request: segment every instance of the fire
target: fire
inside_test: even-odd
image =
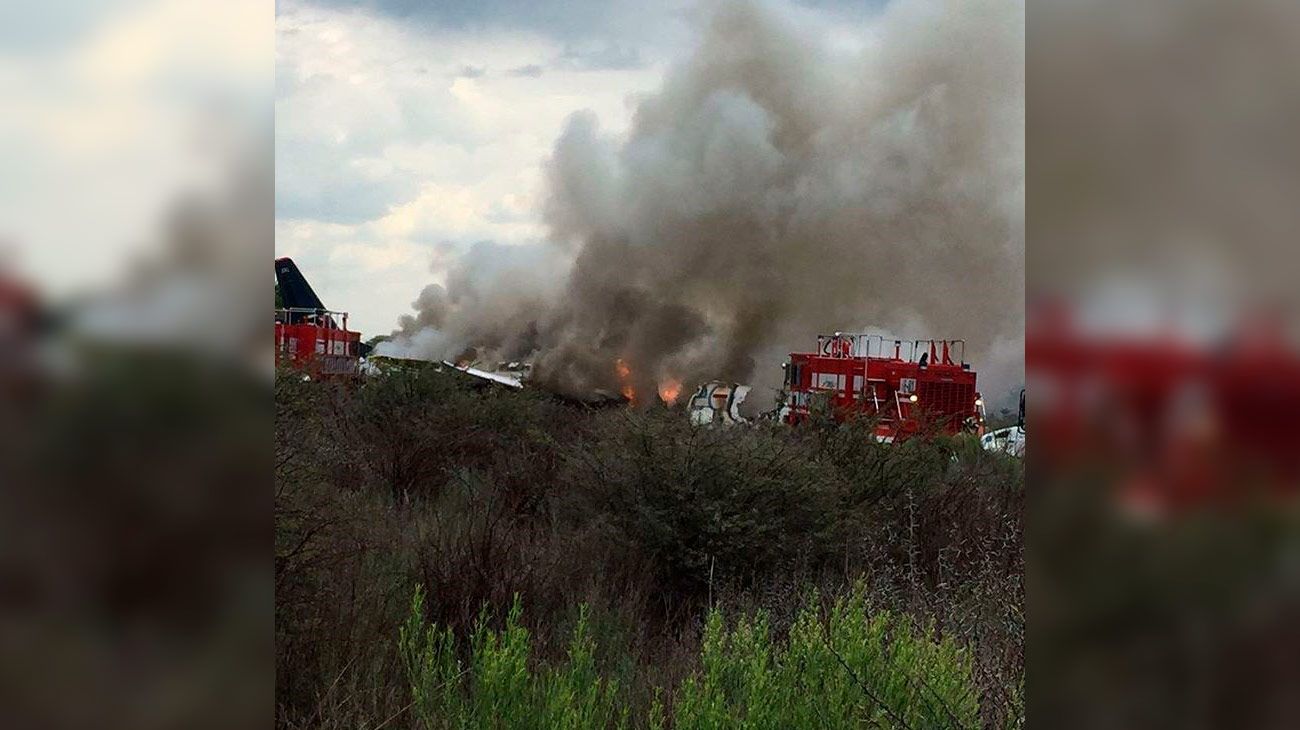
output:
[[[634,405],[638,402],[636,390],[631,380],[632,370],[627,361],[619,357],[614,363],[614,370],[621,384],[620,389],[621,394]],[[657,390],[659,398],[665,403],[671,405],[675,403],[680,395],[682,388],[682,382],[676,378],[669,377],[660,381]]]
[[[668,405],[674,404],[679,396],[682,388],[682,382],[674,378],[669,378],[660,382],[658,389],[658,393],[661,400]]]
[[[615,364],[615,371],[621,383],[621,394],[635,405],[636,401],[636,394],[635,389],[629,380],[631,375],[631,370],[625,360],[618,358]]]

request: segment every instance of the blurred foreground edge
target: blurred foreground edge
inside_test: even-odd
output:
[[[1058,303],[1030,308],[1026,343],[1028,429],[1035,434],[1029,457],[1030,493],[1028,588],[1029,633],[1027,675],[1030,722],[1049,727],[1291,727],[1300,716],[1294,688],[1300,679],[1300,590],[1295,561],[1300,547],[1294,522],[1300,465],[1300,356],[1287,342],[1276,323],[1261,317],[1210,343],[1167,331],[1137,335],[1079,327],[1068,306]]]
[[[270,722],[273,706],[273,588],[268,550],[272,537],[271,392],[264,376],[250,371],[235,352],[224,358],[160,342],[145,345],[76,334],[77,306],[54,310],[43,304],[35,287],[7,275],[0,280],[0,506],[0,725],[7,727],[240,727]]]

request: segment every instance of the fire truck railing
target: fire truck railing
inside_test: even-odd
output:
[[[347,330],[348,313],[322,309],[306,308],[277,308],[275,312],[275,323],[280,324],[309,324],[328,329]]]
[[[961,339],[903,339],[887,338],[879,334],[838,332],[830,335],[818,335],[817,352],[823,356],[845,358],[871,357],[876,358],[893,358],[915,363],[925,356],[929,364],[944,362],[945,354],[950,364],[960,365],[965,363],[964,353],[965,341]]]
[[[882,336],[863,333],[859,334],[837,332],[830,335],[818,335],[817,352],[823,356],[847,358],[878,356],[883,350],[883,341]]]

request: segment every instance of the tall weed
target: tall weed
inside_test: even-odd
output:
[[[424,620],[424,591],[418,587],[398,637],[418,726],[431,729],[542,728],[580,729],[669,726],[678,730],[839,728],[874,727],[914,730],[937,728],[973,728],[979,726],[979,705],[969,656],[963,649],[898,613],[869,611],[860,585],[851,595],[837,599],[825,617],[815,592],[807,599],[787,637],[776,638],[764,613],[737,616],[729,625],[724,610],[713,608],[705,620],[697,670],[672,689],[657,688],[645,716],[633,716],[625,689],[597,669],[596,646],[589,633],[586,607],[581,607],[566,659],[551,666],[534,659],[519,600],[514,601],[502,627],[494,630],[485,610],[468,644],[469,660],[463,669],[457,658],[453,633]],[[675,701],[671,713],[666,711],[661,697],[671,693]]]

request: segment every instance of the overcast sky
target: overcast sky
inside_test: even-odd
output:
[[[605,131],[625,131],[638,96],[656,90],[667,66],[689,53],[695,39],[696,17],[710,6],[693,0],[530,2],[526,0],[362,0],[280,0],[276,24],[276,255],[294,257],[328,307],[352,312],[351,324],[366,337],[389,332],[426,284],[441,279],[453,258],[479,241],[526,246],[546,237],[540,214],[541,167],[570,113],[591,109]],[[849,23],[874,11],[872,1],[800,2],[811,12],[839,14]]]

